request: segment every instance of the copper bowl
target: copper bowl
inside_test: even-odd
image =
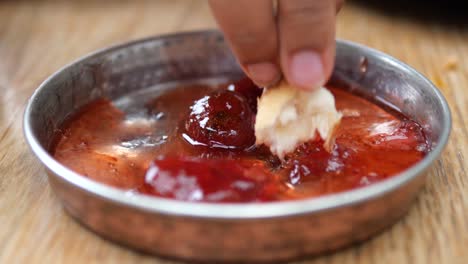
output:
[[[436,87],[418,72],[397,60],[370,48],[346,41],[337,41],[336,65],[332,81],[345,83],[351,90],[387,101],[421,124],[432,143],[432,149],[423,160],[398,175],[366,187],[316,198],[284,202],[237,204],[192,203],[140,195],[132,195],[125,191],[99,183],[78,174],[57,162],[48,151],[56,130],[67,116],[94,99],[101,97],[117,99],[135,92],[154,91],[188,82],[213,82],[241,77],[242,73],[220,33],[216,31],[202,31],[161,36],[112,47],[89,55],[63,68],[42,83],[29,100],[24,117],[24,133],[30,148],[47,170],[50,184],[67,212],[84,225],[104,237],[139,250],[159,255],[199,261],[262,261],[283,260],[330,251],[370,237],[388,227],[406,213],[425,180],[425,172],[441,153],[448,139],[451,126],[451,117],[446,101]]]

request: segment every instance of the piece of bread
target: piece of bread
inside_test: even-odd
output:
[[[333,132],[343,116],[336,110],[334,97],[331,92],[324,88],[320,88],[313,91],[306,91],[295,88],[283,81],[278,86],[266,89],[264,93],[258,100],[258,111],[255,126],[256,144],[264,144],[268,146],[272,152],[282,159],[288,153],[293,151],[302,143],[314,139],[317,131],[320,137],[325,141],[324,146],[328,152],[334,143]]]

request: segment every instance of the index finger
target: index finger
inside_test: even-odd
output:
[[[276,24],[273,12],[273,2],[270,0],[239,0],[235,1],[227,0],[211,0],[209,2],[215,17],[224,34],[242,67],[253,81],[260,85],[268,85],[277,80],[280,76],[280,70],[277,64],[278,60],[278,42]]]

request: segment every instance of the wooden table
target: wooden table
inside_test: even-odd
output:
[[[128,1],[115,0],[99,1],[86,0],[74,1],[46,0],[14,1],[0,1],[0,263],[168,263],[172,262],[140,254],[102,239],[76,223],[65,213],[48,185],[45,172],[30,152],[22,136],[22,113],[27,99],[40,82],[63,65],[93,50],[117,43],[157,34],[216,27],[205,1],[158,1],[150,0]],[[438,85],[449,102],[453,115],[453,130],[449,144],[442,156],[431,170],[426,186],[407,216],[389,230],[367,242],[330,255],[304,261],[304,263],[468,263],[468,184],[467,165],[468,131],[467,126],[468,100],[468,30],[461,27],[397,16],[350,2],[340,15],[338,23],[338,37],[360,42],[384,51],[408,63],[429,77]]]

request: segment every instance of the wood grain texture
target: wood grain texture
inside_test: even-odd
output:
[[[215,24],[205,1],[146,0],[132,1],[115,0],[101,1],[96,0],[64,1],[56,0],[0,1],[0,263],[174,263],[170,261],[140,254],[102,239],[82,227],[65,214],[48,185],[45,172],[30,152],[22,136],[21,116],[27,99],[42,80],[65,64],[93,50],[117,43],[152,35],[197,29],[214,28]],[[411,65],[433,80],[438,85],[450,104],[454,122],[452,135],[446,150],[430,171],[426,186],[407,216],[387,231],[362,244],[325,256],[303,261],[298,263],[468,263],[468,177],[467,173],[468,147],[468,27],[414,19],[365,7],[351,2],[343,9],[338,21],[338,37],[364,43],[388,53]]]

